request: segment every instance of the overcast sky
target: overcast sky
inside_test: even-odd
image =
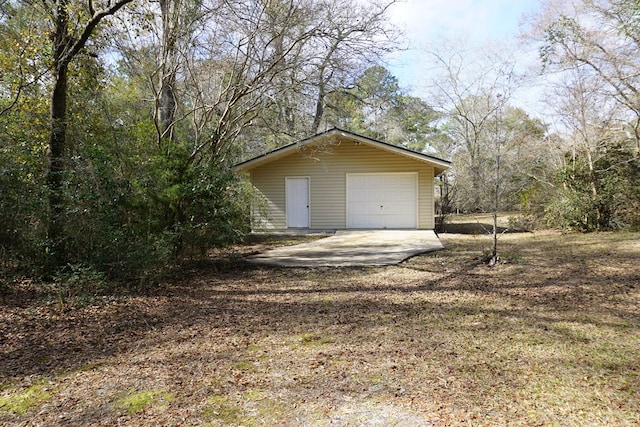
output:
[[[425,62],[425,51],[443,39],[453,39],[464,38],[474,45],[478,45],[516,41],[521,28],[520,25],[525,14],[531,14],[539,11],[542,0],[405,0],[391,8],[392,22],[404,31],[409,43],[409,50],[396,55],[390,59],[389,69],[399,80],[401,87],[410,90],[413,95],[424,97],[424,73],[428,66]]]

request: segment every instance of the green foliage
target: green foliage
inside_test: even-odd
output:
[[[34,264],[41,264],[43,260],[43,244],[45,236],[45,215],[47,211],[45,182],[46,156],[43,143],[46,126],[46,104],[36,99],[23,97],[18,104],[20,108],[12,110],[0,117],[0,250],[4,255],[4,262],[14,267],[28,267]],[[30,126],[23,125],[30,122]]]
[[[640,3],[636,0],[616,0],[611,2],[611,6],[609,12],[618,24],[618,29],[623,35],[637,41],[640,34]]]
[[[0,251],[7,266],[18,267],[41,263],[45,229],[43,213],[47,212],[45,181],[45,172],[47,168],[46,141],[48,130],[48,104],[41,81],[43,65],[40,59],[43,52],[44,34],[42,23],[34,24],[32,14],[39,16],[37,11],[31,11],[21,3],[9,2],[0,5],[3,18],[0,22],[0,52],[0,148]]]
[[[0,3],[0,53],[0,97],[0,118],[8,113],[12,107],[16,108],[22,97],[29,97],[43,90],[41,83],[47,64],[43,60],[46,51],[48,30],[46,11],[40,8],[32,8],[26,2],[4,1]],[[25,104],[19,107],[24,108]]]
[[[562,188],[546,206],[545,211],[548,225],[575,230],[590,231],[624,228],[639,229],[640,223],[640,158],[620,145],[611,145],[594,164],[594,170],[589,169],[583,153],[579,155],[563,169],[558,171],[557,180],[558,186]]]
[[[240,179],[226,168],[221,171],[210,167],[196,167],[193,171],[193,178],[185,190],[182,216],[184,220],[180,225],[184,243],[181,248],[185,254],[204,254],[207,248],[224,246],[238,240],[249,231],[250,221],[249,217],[251,197],[249,182]]]
[[[589,24],[582,20],[577,16],[570,16],[563,14],[558,18],[549,24],[544,31],[544,41],[539,50],[539,56],[544,67],[549,67],[560,64],[566,64],[572,62],[583,53],[583,48],[595,42],[589,38],[594,35],[589,28]],[[601,14],[605,9],[600,9],[597,7],[593,10],[598,12],[588,20],[601,18],[607,16],[606,20],[613,18],[613,22],[600,25],[612,25],[618,28],[622,35],[623,33],[635,40],[633,32],[637,31],[637,27],[633,30],[633,23],[628,20],[632,14],[627,16],[619,11],[614,12],[609,16],[610,12],[606,12],[598,18],[595,15]],[[624,10],[628,7],[624,5],[620,5]],[[624,0],[620,2],[613,3],[623,3],[628,0]],[[578,62],[583,62],[583,58]]]
[[[391,74],[384,67],[377,65],[369,68],[359,77],[352,88],[332,93],[328,98],[328,120],[338,127],[393,144],[401,145],[416,151],[422,151],[428,148],[431,139],[435,138],[438,132],[433,123],[439,118],[437,113],[422,99],[404,94],[399,85],[397,78]]]
[[[53,278],[51,291],[55,296],[56,300],[55,302],[59,309],[65,309],[76,306],[83,306],[92,300],[95,296],[104,294],[112,290],[109,282],[103,273],[87,266],[78,264],[76,265],[68,265],[57,272]]]
[[[187,153],[175,146],[169,154],[156,151],[147,154],[132,152],[130,158],[115,157],[117,153],[107,153],[100,147],[94,152],[89,152],[90,158],[76,164],[74,175],[69,177],[67,223],[72,225],[66,232],[69,255],[72,262],[85,262],[112,277],[125,278],[135,276],[145,279],[152,279],[186,255],[203,255],[208,247],[223,245],[240,237],[247,229],[248,200],[245,196],[245,184],[229,171],[225,164],[217,167],[189,165]]]
[[[57,267],[56,292],[62,301],[70,301],[82,295],[102,292],[103,279],[137,279],[147,282],[152,281],[177,264],[185,256],[201,256],[209,247],[227,244],[248,231],[249,195],[246,182],[230,172],[228,161],[191,159],[188,145],[168,140],[160,146],[155,142],[155,127],[141,103],[135,108],[138,93],[124,84],[113,93],[96,91],[95,87],[108,87],[96,76],[100,73],[92,61],[82,61],[76,71],[84,77],[71,87],[75,97],[70,108],[69,145],[70,153],[63,181],[64,199],[64,247],[66,263]],[[1,117],[6,124],[0,131],[0,222],[0,250],[4,255],[5,267],[19,267],[31,274],[39,274],[49,257],[46,229],[48,211],[45,182],[47,159],[44,147],[46,139],[46,103],[35,98],[23,97],[18,108]],[[33,122],[31,127],[20,126],[23,121]]]
[[[60,288],[71,292],[85,291],[90,292],[100,292],[106,285],[104,274],[89,267],[81,265],[68,265],[68,266],[58,272],[58,273],[54,278],[54,282],[58,283]]]
[[[0,222],[0,247],[5,267],[19,267],[34,275],[42,274],[55,281],[64,300],[86,293],[99,292],[104,282],[114,278],[149,280],[178,264],[185,256],[203,256],[209,247],[227,245],[249,230],[249,194],[247,182],[232,174],[229,167],[241,150],[234,146],[239,133],[255,123],[272,121],[261,111],[272,105],[282,89],[273,82],[285,82],[290,70],[301,64],[301,74],[313,75],[314,64],[299,56],[321,46],[327,34],[310,29],[327,12],[336,12],[334,5],[242,4],[209,10],[200,2],[177,5],[179,30],[165,34],[155,34],[155,6],[134,5],[131,10],[116,9],[125,3],[109,3],[109,15],[96,14],[86,3],[72,1],[61,5],[10,1],[0,4],[0,52]],[[366,95],[369,116],[379,104],[394,106],[401,95],[396,79],[381,67],[374,67],[361,79],[359,91]],[[161,137],[157,98],[165,77],[175,72],[176,115],[170,136]],[[212,42],[213,31],[225,40],[247,37],[248,42],[234,48]],[[287,97],[308,96],[310,78],[287,91]],[[326,54],[334,68],[352,47],[336,46],[340,55]],[[177,53],[189,55],[172,64],[158,62],[163,53]],[[131,30],[134,41],[104,33],[107,28],[112,32]],[[125,14],[119,24],[109,27],[111,11]],[[363,32],[362,42],[376,51],[378,43],[367,39],[368,30]],[[86,22],[91,16],[104,18],[98,27]],[[378,26],[380,14],[371,15],[370,22]],[[351,26],[351,19],[331,24]],[[384,24],[379,29],[370,33],[384,35]],[[118,39],[117,46],[110,45],[110,38]],[[261,36],[272,30],[274,38]],[[331,78],[326,87],[337,87]],[[78,36],[91,33],[88,40]],[[368,17],[368,9],[358,13]]]
[[[563,191],[557,195],[555,199],[545,207],[545,217],[548,225],[552,227],[566,228],[572,230],[590,230],[589,224],[593,224],[594,220],[590,214],[594,212],[592,203],[589,195],[573,191]]]

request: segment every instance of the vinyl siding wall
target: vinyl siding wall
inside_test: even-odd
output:
[[[434,170],[430,165],[407,157],[363,144],[358,144],[347,139],[343,141],[322,147],[307,147],[290,155],[251,170],[250,175],[252,183],[263,199],[263,205],[266,209],[254,211],[254,229],[286,229],[286,213],[285,177],[310,177],[310,229],[346,229],[346,173],[373,173],[418,172],[418,229],[434,229]]]

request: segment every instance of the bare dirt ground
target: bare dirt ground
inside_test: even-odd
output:
[[[314,426],[585,425],[631,426],[640,424],[640,233],[562,234],[556,231],[502,235],[500,242],[503,263],[490,269],[479,261],[490,240],[485,236],[443,234],[446,250],[416,257],[393,267],[290,269],[244,264],[242,256],[283,242],[263,239],[211,254],[210,260],[193,266],[179,277],[150,292],[89,299],[84,306],[69,307],[38,293],[36,286],[23,281],[4,289],[0,303],[0,425],[51,426],[86,425],[118,426],[181,425],[242,426],[265,425]]]

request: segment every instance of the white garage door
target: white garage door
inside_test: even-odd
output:
[[[347,228],[417,228],[417,173],[389,173],[385,174],[347,174]]]

